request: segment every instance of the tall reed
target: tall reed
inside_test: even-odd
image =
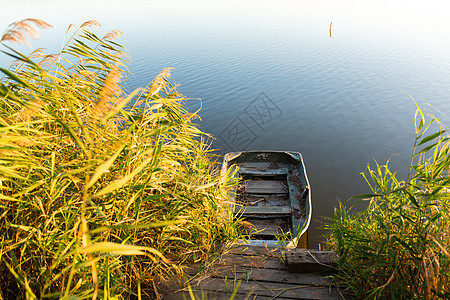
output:
[[[422,110],[418,107],[415,117],[416,135],[408,178],[400,181],[387,165],[382,166],[378,165],[373,169],[369,166],[364,177],[372,190],[372,194],[359,196],[365,204],[365,208],[355,211],[356,204],[349,208],[342,205],[335,210],[330,239],[332,249],[336,251],[340,258],[338,279],[342,282],[353,292],[357,299],[450,299],[450,291],[450,143],[448,133],[435,117],[427,125]],[[435,133],[426,135],[433,122],[442,126]]]
[[[12,24],[2,39],[3,52],[17,60],[9,69],[0,68],[4,75],[0,83],[0,228],[0,299],[24,298],[105,299],[129,298],[144,286],[151,286],[160,276],[182,272],[179,266],[183,261],[204,258],[215,244],[235,238],[234,226],[226,221],[226,198],[228,186],[220,182],[208,143],[209,137],[190,121],[197,115],[187,111],[183,103],[188,99],[178,93],[170,77],[170,68],[163,70],[146,87],[130,92],[124,88],[123,79],[127,72],[124,48],[113,40],[121,33],[115,30],[102,38],[87,30],[87,26],[98,26],[98,22],[90,21],[80,26],[58,54],[44,55],[40,48],[27,57],[5,44],[22,40],[33,26],[43,25],[40,20],[28,19]]]

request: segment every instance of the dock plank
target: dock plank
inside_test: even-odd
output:
[[[251,294],[260,296],[275,297],[281,296],[285,298],[296,299],[337,299],[339,294],[336,288],[332,287],[307,285],[287,284],[275,282],[269,282],[247,281],[242,280],[239,285],[238,294]],[[226,293],[231,293],[238,284],[239,280],[219,278],[209,278],[197,286],[192,286],[191,289],[198,291],[208,291]]]
[[[280,257],[283,255],[282,248],[278,247],[273,247],[246,245],[233,245],[227,252],[228,254],[247,255],[260,255],[272,257],[277,256],[275,257]]]
[[[261,282],[265,282],[267,281],[272,282],[276,280],[275,282],[302,285],[312,285],[316,286],[325,285],[332,285],[332,280],[317,273],[289,273],[285,270],[267,269],[262,269],[238,266],[223,266],[214,269],[210,273],[212,277],[219,278],[237,278],[238,280],[243,279],[247,281],[250,280]]]
[[[335,286],[331,279],[318,272],[298,273],[290,273],[286,264],[286,253],[293,253],[292,257],[298,256],[298,249],[290,249],[278,247],[270,247],[247,245],[235,245],[229,249],[205,268],[200,262],[186,269],[185,277],[174,281],[171,289],[164,291],[162,299],[191,299],[190,292],[199,299],[229,299],[236,287],[235,299],[345,299],[349,296]],[[330,251],[308,250],[307,252],[326,255]]]
[[[318,250],[306,249],[290,249],[285,252],[285,257],[288,271],[293,273],[296,272],[316,272],[321,271],[335,267],[338,257],[333,251]]]
[[[232,294],[232,292],[227,293],[223,292],[203,291],[192,291],[192,293],[196,299],[204,299],[225,300],[229,300]],[[187,291],[180,291],[176,293],[170,294],[164,296],[164,300],[181,300],[179,299],[188,300],[192,300],[192,298]],[[242,294],[237,293],[234,298],[236,300],[273,300],[273,297],[254,295]],[[276,297],[277,300],[286,300],[292,298]]]
[[[275,257],[253,256],[242,256],[230,254],[226,254],[222,256],[221,260],[216,263],[217,266],[232,265],[249,267],[258,268],[270,269],[283,270],[287,270],[282,258]]]

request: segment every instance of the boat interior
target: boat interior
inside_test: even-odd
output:
[[[228,167],[238,168],[235,176],[239,178],[239,184],[235,192],[235,202],[234,217],[239,219],[244,233],[249,234],[251,238],[248,243],[254,245],[261,245],[291,247],[303,247],[307,246],[306,230],[309,223],[310,216],[309,189],[308,183],[302,162],[294,159],[280,159],[278,152],[275,157],[255,158],[251,156],[237,158],[229,161]],[[299,239],[303,235],[303,239]]]

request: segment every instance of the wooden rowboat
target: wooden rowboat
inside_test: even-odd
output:
[[[292,240],[286,246],[307,248],[307,230],[310,223],[312,211],[310,186],[301,154],[297,152],[275,151],[247,151],[245,152],[232,152],[225,155],[222,167],[222,178],[226,176],[227,172],[233,172],[235,177],[240,178],[240,184],[233,194],[234,204],[234,217],[243,219],[246,228],[246,232],[251,234],[250,244],[261,245],[278,246],[282,236],[286,237],[291,232]]]

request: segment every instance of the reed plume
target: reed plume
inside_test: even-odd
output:
[[[39,66],[44,67],[49,67],[54,64],[56,60],[59,56],[59,54],[48,54],[50,55],[46,55],[40,56],[44,58],[38,63]]]
[[[36,58],[44,57],[46,55],[43,52],[44,48],[45,49],[44,47],[39,47],[41,48],[38,48],[30,53],[28,57],[31,59]]]
[[[113,30],[109,32],[101,39],[105,40],[112,41],[118,40],[116,39],[123,35],[123,33],[119,30]]]
[[[30,43],[28,42],[27,37],[30,37],[34,39],[38,39],[39,35],[38,31],[33,26],[33,25],[41,29],[45,29],[52,26],[44,21],[37,19],[28,18],[21,21],[10,24],[8,28],[0,40],[0,42],[8,41],[17,43],[21,44],[25,44],[31,47]]]
[[[116,99],[123,93],[120,86],[120,82],[122,75],[119,68],[117,63],[111,69],[108,74],[104,83],[102,90],[100,91],[98,99],[95,105],[93,110],[96,115],[104,114],[112,108],[115,104]]]
[[[157,93],[162,89],[165,89],[167,85],[167,80],[171,75],[171,70],[173,70],[173,68],[171,67],[167,67],[158,74],[152,82],[149,92],[150,97]]]
[[[92,20],[91,20],[84,22],[80,27],[80,28],[91,27],[101,27],[101,25],[98,21]],[[70,25],[68,31],[71,28],[72,24]]]

